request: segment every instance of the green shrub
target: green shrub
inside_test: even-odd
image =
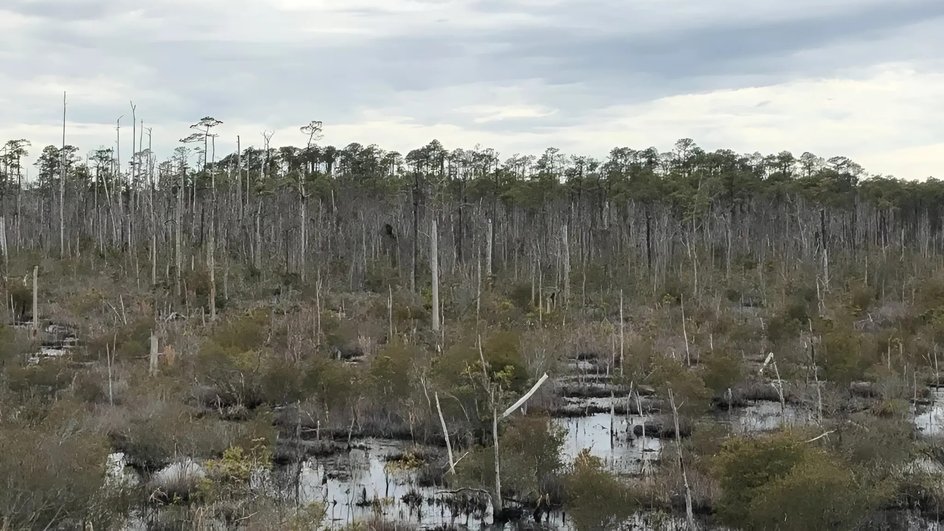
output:
[[[45,397],[53,397],[58,392],[68,387],[72,382],[76,372],[70,365],[68,361],[63,359],[50,359],[34,365],[12,365],[7,367],[5,371],[6,384],[10,390],[21,394]]]
[[[146,357],[149,352],[149,339],[154,326],[153,319],[139,319],[126,324],[116,324],[98,335],[91,337],[87,344],[88,353],[103,359],[110,351],[116,360],[131,360]]]
[[[615,529],[639,507],[629,488],[604,469],[602,460],[591,455],[588,450],[582,450],[576,457],[572,467],[564,479],[564,487],[566,495],[566,507],[578,530]]]
[[[520,499],[534,500],[555,490],[563,464],[560,457],[566,431],[552,423],[549,418],[533,417],[518,417],[509,423],[500,437],[501,462],[503,469],[511,472],[503,474],[503,488],[515,493]]]
[[[744,371],[742,361],[740,357],[730,352],[714,352],[702,358],[702,363],[704,367],[703,378],[705,386],[717,395],[725,393],[727,389],[732,387],[742,380]]]
[[[744,529],[770,529],[793,530],[824,529],[848,529],[854,527],[865,509],[865,496],[860,491],[852,472],[838,457],[804,440],[798,433],[781,432],[773,435],[750,438],[746,437],[730,439],[723,446],[715,461],[716,474],[722,489],[722,496],[718,503],[719,515],[724,523]]]
[[[525,313],[532,311],[532,291],[530,283],[517,283],[511,287],[508,293],[508,297],[518,309]]]
[[[371,387],[379,405],[388,405],[392,402],[396,402],[408,398],[412,389],[410,374],[414,360],[420,355],[413,349],[402,344],[395,343],[386,346],[374,358],[371,362],[368,374]]]
[[[660,395],[667,398],[669,388],[673,391],[677,405],[683,414],[696,414],[704,412],[709,406],[710,393],[705,384],[696,372],[679,361],[674,359],[662,356],[656,356],[653,361],[653,369],[649,380],[656,388]]]
[[[514,392],[522,391],[528,382],[528,376],[520,350],[520,336],[515,332],[498,331],[483,339],[482,352],[481,357],[477,346],[473,343],[458,343],[449,348],[436,362],[434,369],[438,380],[444,388],[453,388],[461,386],[479,386],[481,381],[481,358],[484,358],[488,368],[489,378],[501,384],[503,390]]]
[[[10,529],[78,528],[83,520],[92,516],[103,493],[105,462],[108,448],[103,437],[84,429],[81,425],[81,410],[66,403],[59,403],[39,425],[27,426],[4,424],[0,429],[0,520]]]
[[[818,353],[818,362],[823,368],[823,373],[826,379],[841,384],[847,384],[852,381],[861,379],[869,365],[863,354],[863,345],[862,338],[849,326],[836,326],[823,336],[822,347]]]

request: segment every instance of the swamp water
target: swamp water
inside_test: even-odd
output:
[[[485,498],[480,496],[478,502],[463,505],[450,503],[451,495],[442,493],[438,487],[421,486],[415,470],[396,466],[391,458],[410,453],[411,445],[400,441],[369,439],[356,442],[351,449],[327,456],[308,459],[301,464],[297,495],[301,503],[321,502],[326,508],[325,523],[328,529],[338,529],[352,523],[381,519],[388,522],[396,522],[405,529],[502,529],[488,524],[492,520],[491,509]],[[651,415],[614,415],[598,413],[585,416],[552,418],[552,422],[565,431],[561,457],[566,467],[584,449],[601,459],[608,471],[625,476],[642,475],[658,464],[664,446],[673,444],[671,439],[633,436],[633,428],[653,419]],[[778,402],[758,401],[729,411],[717,411],[707,416],[710,421],[728,424],[738,433],[773,431],[784,425],[801,425],[810,422],[810,410],[788,403],[783,410]],[[927,435],[944,435],[944,389],[933,389],[931,405],[917,408],[914,417],[915,427]],[[891,512],[875,525],[883,529],[944,530],[944,526],[911,513]],[[269,477],[261,479],[259,484],[275,491],[290,505],[295,501],[295,467],[280,467]],[[684,529],[684,521],[674,516],[640,513],[625,521],[620,529]],[[122,454],[112,454],[108,460],[111,480],[116,483],[136,484],[142,479],[127,467]],[[564,512],[551,512],[541,526],[530,524],[529,529],[570,530],[574,527]],[[190,460],[158,471],[156,475],[199,466]],[[139,521],[130,525],[128,529],[146,529]],[[515,529],[512,523],[503,529]]]

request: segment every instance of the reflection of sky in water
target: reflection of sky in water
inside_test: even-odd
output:
[[[476,529],[481,525],[472,518],[467,519],[464,514],[454,517],[448,509],[440,505],[431,505],[426,502],[427,498],[436,497],[437,488],[424,488],[417,486],[414,472],[387,470],[385,456],[402,453],[408,446],[393,442],[377,441],[362,442],[367,448],[355,448],[348,452],[321,458],[308,459],[302,466],[299,495],[303,503],[318,501],[325,503],[328,519],[333,527],[342,527],[352,522],[368,520],[376,516],[381,516],[388,521],[402,521],[421,528],[429,528],[444,524],[463,525]],[[424,500],[419,509],[413,509],[402,502],[402,497],[414,489],[423,496]],[[380,506],[356,506],[366,494],[367,501],[380,500]]]
[[[940,435],[944,434],[944,389],[938,388],[932,388],[930,398],[933,403],[929,406],[917,409],[920,413],[915,415],[914,422],[918,430],[927,435]]]
[[[783,411],[779,402],[757,401],[747,406],[739,408],[732,408],[731,412],[724,411],[716,414],[716,418],[722,422],[729,424],[736,433],[746,433],[772,431],[784,426],[794,426],[807,424],[809,420],[809,412],[794,404],[786,404]]]
[[[638,474],[642,472],[645,461],[650,463],[658,459],[661,449],[661,442],[657,439],[646,437],[645,439],[632,437],[632,426],[641,422],[642,418],[634,415],[631,422],[629,416],[615,416],[613,426],[616,435],[611,440],[610,431],[611,423],[609,413],[601,413],[583,417],[553,419],[554,423],[567,430],[562,451],[562,456],[565,463],[570,463],[582,449],[589,449],[591,454],[603,460],[608,470],[623,474]]]

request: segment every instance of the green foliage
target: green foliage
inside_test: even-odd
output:
[[[405,345],[395,343],[386,346],[372,361],[369,370],[370,383],[377,396],[380,405],[406,399],[411,393],[413,380],[410,375],[414,361],[418,359],[420,354],[415,348],[411,348]]]
[[[364,282],[364,289],[371,292],[378,293],[386,293],[390,286],[396,287],[399,280],[398,270],[393,265],[390,258],[384,258],[386,259],[370,261],[368,265]]]
[[[822,346],[818,355],[818,362],[823,366],[823,374],[828,380],[843,384],[847,384],[852,381],[861,379],[868,367],[868,361],[863,355],[863,342],[861,337],[850,325],[834,324],[833,329],[823,335]]]
[[[747,529],[805,530],[810,529],[848,529],[854,527],[865,507],[866,498],[859,490],[854,476],[840,458],[804,440],[799,433],[781,432],[772,435],[752,438],[743,437],[730,439],[723,446],[715,461],[716,474],[723,492],[718,504],[719,516],[727,524]]]
[[[240,446],[233,446],[226,449],[220,458],[207,460],[205,466],[207,474],[200,486],[201,495],[204,500],[211,501],[242,500],[250,495],[252,475],[271,468],[272,459],[271,450],[265,437],[252,441],[252,445],[247,449]]]
[[[23,365],[8,365],[5,370],[5,379],[7,387],[12,391],[19,393],[24,396],[35,396],[52,398],[60,391],[67,388],[72,382],[76,372],[66,359],[50,359],[37,364]]]
[[[800,330],[808,328],[809,322],[815,315],[816,292],[805,288],[798,288],[791,285],[783,305],[780,310],[771,316],[767,325],[767,336],[769,340],[775,343],[794,337]]]
[[[289,531],[319,531],[323,528],[322,524],[327,513],[327,508],[322,502],[314,501],[308,504],[298,508],[295,514],[293,514],[285,524],[285,528]]]
[[[203,394],[202,398],[205,404],[212,407],[236,405],[252,408],[265,403],[275,405],[296,401],[303,396],[303,376],[293,361],[275,354],[265,343],[269,336],[265,312],[256,312],[218,325],[209,339],[204,342],[194,362],[194,370],[197,381],[206,386],[209,392]]]
[[[508,293],[509,298],[519,310],[526,313],[532,311],[532,289],[530,283],[517,283],[511,287]]]
[[[482,357],[474,344],[459,343],[450,348],[446,352],[436,363],[434,369],[438,379],[444,387],[480,385],[482,371],[481,358],[484,357],[490,381],[498,383],[506,391],[520,392],[527,386],[528,376],[520,350],[520,337],[517,333],[508,331],[497,331],[483,339]]]
[[[661,396],[668,397],[668,389],[672,390],[681,413],[688,414],[695,414],[703,412],[708,408],[709,404],[710,393],[705,384],[696,372],[679,361],[665,356],[655,356],[653,362],[653,370],[649,381],[654,385]]]
[[[267,337],[268,325],[268,312],[264,310],[257,310],[249,314],[224,321],[217,325],[211,336],[212,341],[225,348],[245,351],[262,347]]]
[[[504,469],[515,473],[503,474],[503,488],[515,493],[522,499],[533,500],[554,490],[557,482],[558,475],[563,465],[560,455],[566,433],[562,428],[558,427],[547,418],[535,417],[519,417],[508,423],[507,427],[500,437],[501,462]]]
[[[30,426],[7,423],[0,424],[0,520],[10,529],[22,529],[59,527],[70,528],[77,526],[82,519],[92,516],[103,494],[105,464],[108,448],[104,439],[82,425],[82,412],[69,403],[58,403],[40,424]],[[122,507],[114,506],[111,511],[121,511]]]
[[[632,514],[639,506],[630,489],[614,476],[605,470],[602,460],[589,454],[589,450],[582,450],[575,458],[572,468],[564,477],[564,486],[567,502],[568,512],[578,530],[616,529],[620,522]]]
[[[722,394],[727,390],[742,380],[744,372],[742,361],[740,357],[728,351],[718,351],[707,355],[702,358],[702,362],[704,369],[702,376],[704,383],[708,388],[717,395]]]
[[[90,338],[88,342],[88,352],[103,359],[110,351],[116,360],[131,360],[144,357],[149,353],[149,339],[154,326],[153,319],[138,319],[126,324],[117,323],[99,334]]]
[[[11,300],[7,301],[12,307],[15,320],[21,322],[32,316],[32,290],[23,283],[18,281],[13,281],[6,284],[7,297]]]
[[[361,376],[358,369],[336,360],[321,358],[315,358],[309,365],[303,376],[303,386],[307,394],[315,396],[320,403],[326,408],[349,409],[358,396]]]
[[[274,431],[269,418],[265,415],[260,415],[250,422],[228,422],[208,416],[197,416],[195,411],[181,404],[170,402],[148,400],[145,404],[130,410],[125,417],[114,420],[108,428],[109,434],[115,448],[126,453],[129,462],[148,469],[157,469],[167,464],[175,457],[181,455],[195,458],[220,456],[228,448],[234,446],[249,448],[259,440],[274,441]]]
[[[211,285],[209,271],[204,264],[192,270],[188,268],[184,272],[183,280],[188,290],[193,296],[192,302],[198,306],[203,308],[209,311],[209,301],[211,290]],[[227,302],[223,294],[221,289],[217,289],[216,298],[215,300],[217,309],[221,309],[225,308]]]
[[[27,350],[29,342],[23,338],[18,338],[13,328],[7,325],[0,324],[0,369],[9,364],[16,363],[17,356],[23,353]]]
[[[870,287],[866,283],[859,281],[852,284],[848,290],[848,299],[849,297],[848,307],[851,314],[858,317],[864,315],[874,303],[876,295],[874,288]]]

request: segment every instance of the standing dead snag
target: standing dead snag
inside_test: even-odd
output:
[[[490,281],[493,273],[493,223],[491,219],[487,219],[486,238],[485,259],[486,271],[486,277],[487,281]]]
[[[565,223],[562,228],[562,235],[561,239],[562,245],[563,275],[563,301],[565,306],[569,304],[570,296],[570,278],[571,272],[570,257],[569,242],[568,225]]]
[[[209,273],[209,288],[208,303],[210,310],[210,317],[211,321],[215,321],[217,312],[216,303],[216,297],[215,260],[215,241],[214,234],[215,230],[213,217],[211,215],[207,246],[207,265]]]
[[[678,408],[675,402],[673,392],[670,388],[668,392],[670,400],[670,404],[673,411],[673,416],[675,432],[676,446],[679,468],[682,475],[685,492],[686,512],[686,516],[687,526],[690,531],[696,529],[693,513],[693,506],[690,486],[688,480],[686,470],[684,464],[681,443]]]
[[[624,330],[625,326],[623,296],[623,291],[620,289],[620,306],[619,313],[620,317],[619,334],[619,344],[620,366],[620,375],[623,375],[624,360],[625,350],[624,352],[625,338]]]
[[[158,371],[158,360],[159,352],[158,337],[152,332],[149,342],[149,376],[156,376]]]
[[[450,472],[455,476],[455,461],[453,455],[449,433],[442,411],[438,395],[438,393],[434,393],[437,411],[441,424],[447,449],[448,461],[449,459]]]
[[[66,175],[66,158],[65,151],[66,129],[66,91],[63,94],[63,111],[62,134],[62,143],[60,151],[60,169],[59,198],[59,237],[60,257],[64,258],[66,254],[65,237],[64,208],[65,183]]]
[[[783,381],[780,376],[774,356],[774,355],[771,351],[768,355],[759,371],[759,375],[763,375],[764,371],[769,364],[772,364],[775,374],[776,380],[770,383],[777,393],[781,406],[781,418],[782,422],[786,422],[785,407],[785,397],[783,387]]]
[[[499,420],[504,419],[523,406],[548,378],[546,373],[533,385],[531,389],[499,415],[498,410],[498,403],[501,399],[501,385],[492,381],[488,374],[487,364],[485,360],[482,347],[481,336],[478,337],[478,344],[482,373],[482,383],[487,393],[492,413],[492,433],[494,449],[495,493],[493,500],[493,511],[496,516],[502,509],[501,483],[500,468],[500,453],[498,424]]]
[[[34,338],[38,336],[39,332],[39,321],[38,298],[38,266],[34,266],[32,281],[33,286],[32,293],[32,333]]]
[[[300,232],[299,269],[300,278],[303,282],[306,278],[305,273],[306,268],[307,246],[308,237],[307,234],[307,201],[308,195],[305,188],[305,176],[308,166],[306,162],[305,167],[298,177],[299,214]],[[306,155],[310,156],[313,142],[320,137],[322,130],[324,124],[320,121],[312,121],[300,128],[302,133],[308,135],[308,139],[306,149]]]
[[[432,322],[432,330],[437,333],[440,329],[439,284],[438,249],[438,232],[436,219],[431,222],[430,245],[430,259],[432,282],[431,290]]]

